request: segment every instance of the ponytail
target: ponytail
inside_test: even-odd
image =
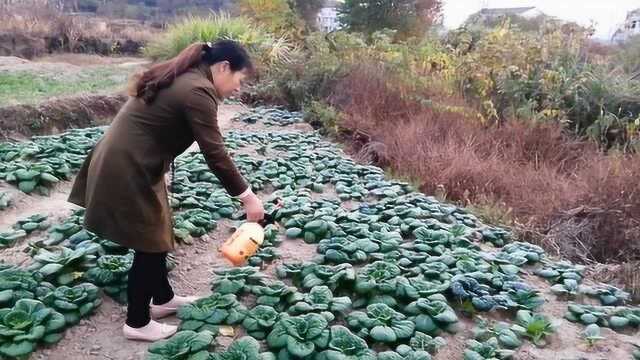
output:
[[[192,44],[183,50],[175,57],[167,61],[153,65],[147,70],[140,74],[134,75],[131,79],[128,89],[128,95],[142,99],[146,103],[152,103],[160,90],[170,86],[176,78],[186,72],[190,69],[203,63],[210,66],[221,61],[229,61],[231,71],[237,71],[245,69],[253,70],[253,66],[245,49],[235,41],[227,40],[222,40],[213,44],[200,42]]]

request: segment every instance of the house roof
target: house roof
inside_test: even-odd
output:
[[[513,8],[484,8],[480,10],[480,14],[493,16],[506,15],[518,15],[534,9],[536,7],[515,7]]]
[[[627,15],[627,19],[631,18],[632,17],[639,16],[640,14],[640,8],[628,12]]]

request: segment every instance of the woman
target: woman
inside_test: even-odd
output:
[[[129,339],[153,341],[168,337],[176,332],[176,327],[151,320],[175,313],[179,306],[195,301],[196,297],[174,295],[167,278],[166,260],[167,252],[174,249],[171,212],[164,177],[173,159],[187,149],[195,139],[208,165],[229,194],[240,199],[244,206],[248,221],[261,221],[264,216],[263,205],[242,176],[226,151],[216,117],[217,109],[223,98],[236,92],[252,67],[248,54],[241,46],[232,41],[225,40],[214,43],[197,43],[189,46],[173,59],[153,66],[142,74],[133,78],[129,92],[130,97],[86,159],[74,183],[69,201],[86,208],[84,224],[86,228],[100,236],[135,250],[134,260],[128,276],[128,299],[127,320],[123,327],[124,336]]]

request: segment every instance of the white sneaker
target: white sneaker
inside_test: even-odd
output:
[[[150,314],[153,319],[159,319],[170,315],[176,313],[178,308],[183,305],[190,304],[198,300],[198,297],[192,296],[181,296],[175,295],[169,302],[159,305],[150,304]]]
[[[160,323],[153,320],[151,320],[148,324],[143,327],[139,328],[133,328],[125,324],[123,327],[123,331],[125,338],[132,340],[148,341],[152,342],[167,338],[175,334],[177,330],[177,326]]]

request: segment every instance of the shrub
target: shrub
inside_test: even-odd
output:
[[[154,60],[165,60],[175,56],[190,44],[200,41],[215,41],[221,39],[229,39],[237,41],[245,45],[257,61],[257,65],[272,66],[290,61],[296,52],[296,48],[284,38],[277,38],[259,27],[254,25],[244,17],[231,17],[224,13],[218,13],[205,17],[187,17],[170,25],[167,31],[150,42],[144,51],[145,55]]]

